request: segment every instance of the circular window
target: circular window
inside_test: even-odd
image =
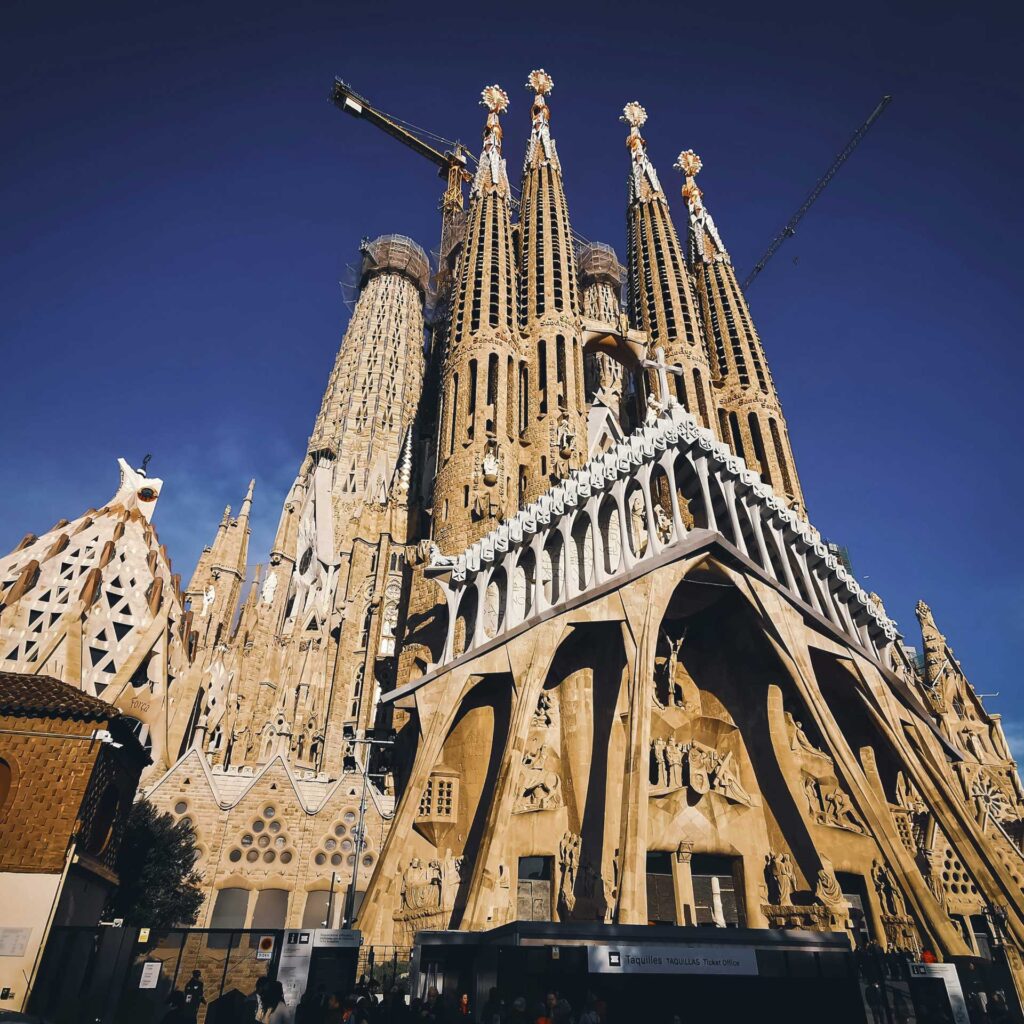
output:
[[[341,865],[342,861],[342,854],[335,853],[331,858],[331,864],[335,866]]]
[[[270,823],[269,828],[272,833],[278,833],[281,829],[281,823],[276,820]]]
[[[268,863],[270,863],[274,861],[276,857],[275,851],[271,850],[267,850],[263,855],[263,860]]]
[[[368,867],[372,865],[374,861],[373,855],[365,855],[362,860],[363,865]]]
[[[261,848],[265,848],[269,846],[270,842],[270,838],[267,834],[259,837],[258,842],[258,846]]]
[[[276,811],[275,806],[269,805],[264,808],[263,814],[265,818],[272,818],[276,815]]]
[[[334,830],[334,834],[339,837],[344,836],[347,830],[344,824],[339,823],[335,826]]]
[[[281,853],[280,858],[281,862],[286,864],[291,862],[292,857],[292,853],[289,851],[285,851]]]
[[[242,835],[241,845],[245,847],[251,846],[253,842],[253,836],[249,834]]]
[[[188,809],[188,805],[186,801],[183,800],[176,803],[174,807],[175,813],[180,815],[185,813]]]
[[[275,845],[279,848],[283,848],[286,844],[286,838],[282,836],[278,836],[275,840]]]
[[[141,501],[148,502],[156,501],[157,493],[155,489],[150,487],[143,487],[137,491],[137,496]]]
[[[357,816],[355,811],[349,810],[344,813],[344,820],[350,823],[355,821]]]
[[[252,830],[258,833],[264,830],[265,824],[262,819],[256,819],[252,824]]]
[[[241,850],[236,848],[231,850],[229,854],[229,860],[232,862],[236,862],[240,861],[242,855]]]
[[[347,839],[342,841],[341,846],[342,851],[351,851],[353,848],[353,843]]]
[[[347,863],[352,866],[355,862],[355,856],[354,854],[350,854],[347,859]]]
[[[335,849],[337,845],[336,841],[333,839],[327,839],[324,845],[326,850],[330,851]]]
[[[179,824],[183,824],[193,828],[192,820],[189,816],[185,816],[179,819]]]
[[[257,850],[249,850],[246,856],[247,862],[254,862],[258,860],[259,854]]]
[[[315,862],[319,867],[326,863],[326,856],[323,852],[318,852],[314,858]]]

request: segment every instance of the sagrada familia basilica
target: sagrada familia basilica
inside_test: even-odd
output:
[[[201,927],[338,926],[351,885],[365,942],[404,945],[421,929],[484,930],[514,920],[806,928],[945,959],[1002,944],[1019,979],[1024,938],[1024,793],[997,715],[987,713],[924,602],[918,605],[923,655],[907,647],[877,595],[867,593],[810,521],[776,385],[724,241],[698,185],[699,156],[681,152],[682,201],[674,212],[641,132],[647,115],[638,102],[626,105],[626,266],[608,244],[575,244],[551,115],[551,76],[531,73],[532,113],[519,193],[508,181],[502,121],[509,97],[491,85],[481,153],[447,208],[438,265],[412,240],[392,233],[362,244],[359,296],[257,582],[247,570],[253,482],[235,513],[227,509],[184,588],[150,522],[163,482],[121,461],[119,489],[106,503],[25,539],[0,562],[0,668],[58,676],[134,717],[152,758],[142,792],[161,809],[194,825],[206,895]]]

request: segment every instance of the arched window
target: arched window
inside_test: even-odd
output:
[[[509,440],[513,438],[515,430],[515,417],[516,413],[514,392],[515,382],[513,357],[509,355],[507,360],[506,383],[506,430]]]
[[[694,387],[702,426],[709,427],[708,412],[702,384],[702,380],[700,372],[697,368],[693,368],[693,377]]]
[[[476,417],[477,383],[477,359],[472,359],[469,364],[470,375],[469,378],[469,389],[467,399],[466,422],[466,437],[471,440],[474,436]]]
[[[497,406],[498,394],[499,356],[492,352],[488,358],[488,368],[486,402],[487,407],[486,414],[485,430],[490,435],[496,432]]]
[[[459,376],[457,373],[453,375],[451,406],[451,424],[448,449],[449,455],[453,454],[456,436],[458,413],[459,391]]]
[[[116,786],[112,783],[108,783],[97,802],[85,843],[85,851],[92,856],[100,856],[107,850],[114,835],[116,817],[120,799],[120,795]]]
[[[254,909],[251,928],[261,930],[283,929],[285,925],[288,903],[289,891],[284,889],[266,889],[259,892]]]
[[[0,757],[0,818],[2,818],[13,789],[13,773],[10,764],[4,759]]]
[[[527,363],[521,363],[519,370],[519,434],[522,435],[527,431],[529,412],[529,372]]]
[[[542,416],[547,413],[547,356],[546,341],[542,339],[538,341],[538,379],[539,401],[539,412]]]
[[[301,926],[304,929],[312,929],[333,926],[327,919],[330,894],[325,890],[315,890],[307,894]],[[334,908],[335,912],[339,905],[338,891],[335,892]]]

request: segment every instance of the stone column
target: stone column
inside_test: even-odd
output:
[[[696,925],[695,900],[691,870],[692,842],[684,841],[679,844],[672,861],[672,875],[676,908],[676,922],[680,925],[691,926]]]

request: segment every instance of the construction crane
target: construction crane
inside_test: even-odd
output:
[[[435,140],[452,147],[444,153],[426,142],[420,135],[432,135],[376,108],[341,79],[335,78],[331,99],[339,109],[353,116],[366,120],[439,167],[439,177],[447,179],[447,186],[441,202],[442,222],[441,255],[443,260],[450,249],[464,206],[463,184],[471,179],[467,166],[468,150],[460,143],[434,135]]]
[[[366,120],[438,166],[440,177],[447,177],[448,186],[441,203],[442,227],[441,257],[443,263],[458,235],[454,233],[464,207],[462,185],[472,177],[467,168],[469,160],[475,162],[476,158],[463,144],[417,127],[393,115],[388,114],[375,107],[364,97],[358,94],[343,80],[335,78],[331,100],[340,109],[353,116]],[[590,240],[573,229],[572,235],[578,245],[588,245]],[[430,138],[451,148],[442,153],[423,138]],[[518,190],[511,186],[513,207],[518,207]]]
[[[742,288],[746,290],[787,239],[795,235],[797,225],[834,177],[838,170],[849,157],[871,127],[880,116],[891,101],[891,95],[884,95],[869,117],[855,132],[829,168],[815,185],[802,204],[771,242],[764,254],[754,266],[743,282]]]

